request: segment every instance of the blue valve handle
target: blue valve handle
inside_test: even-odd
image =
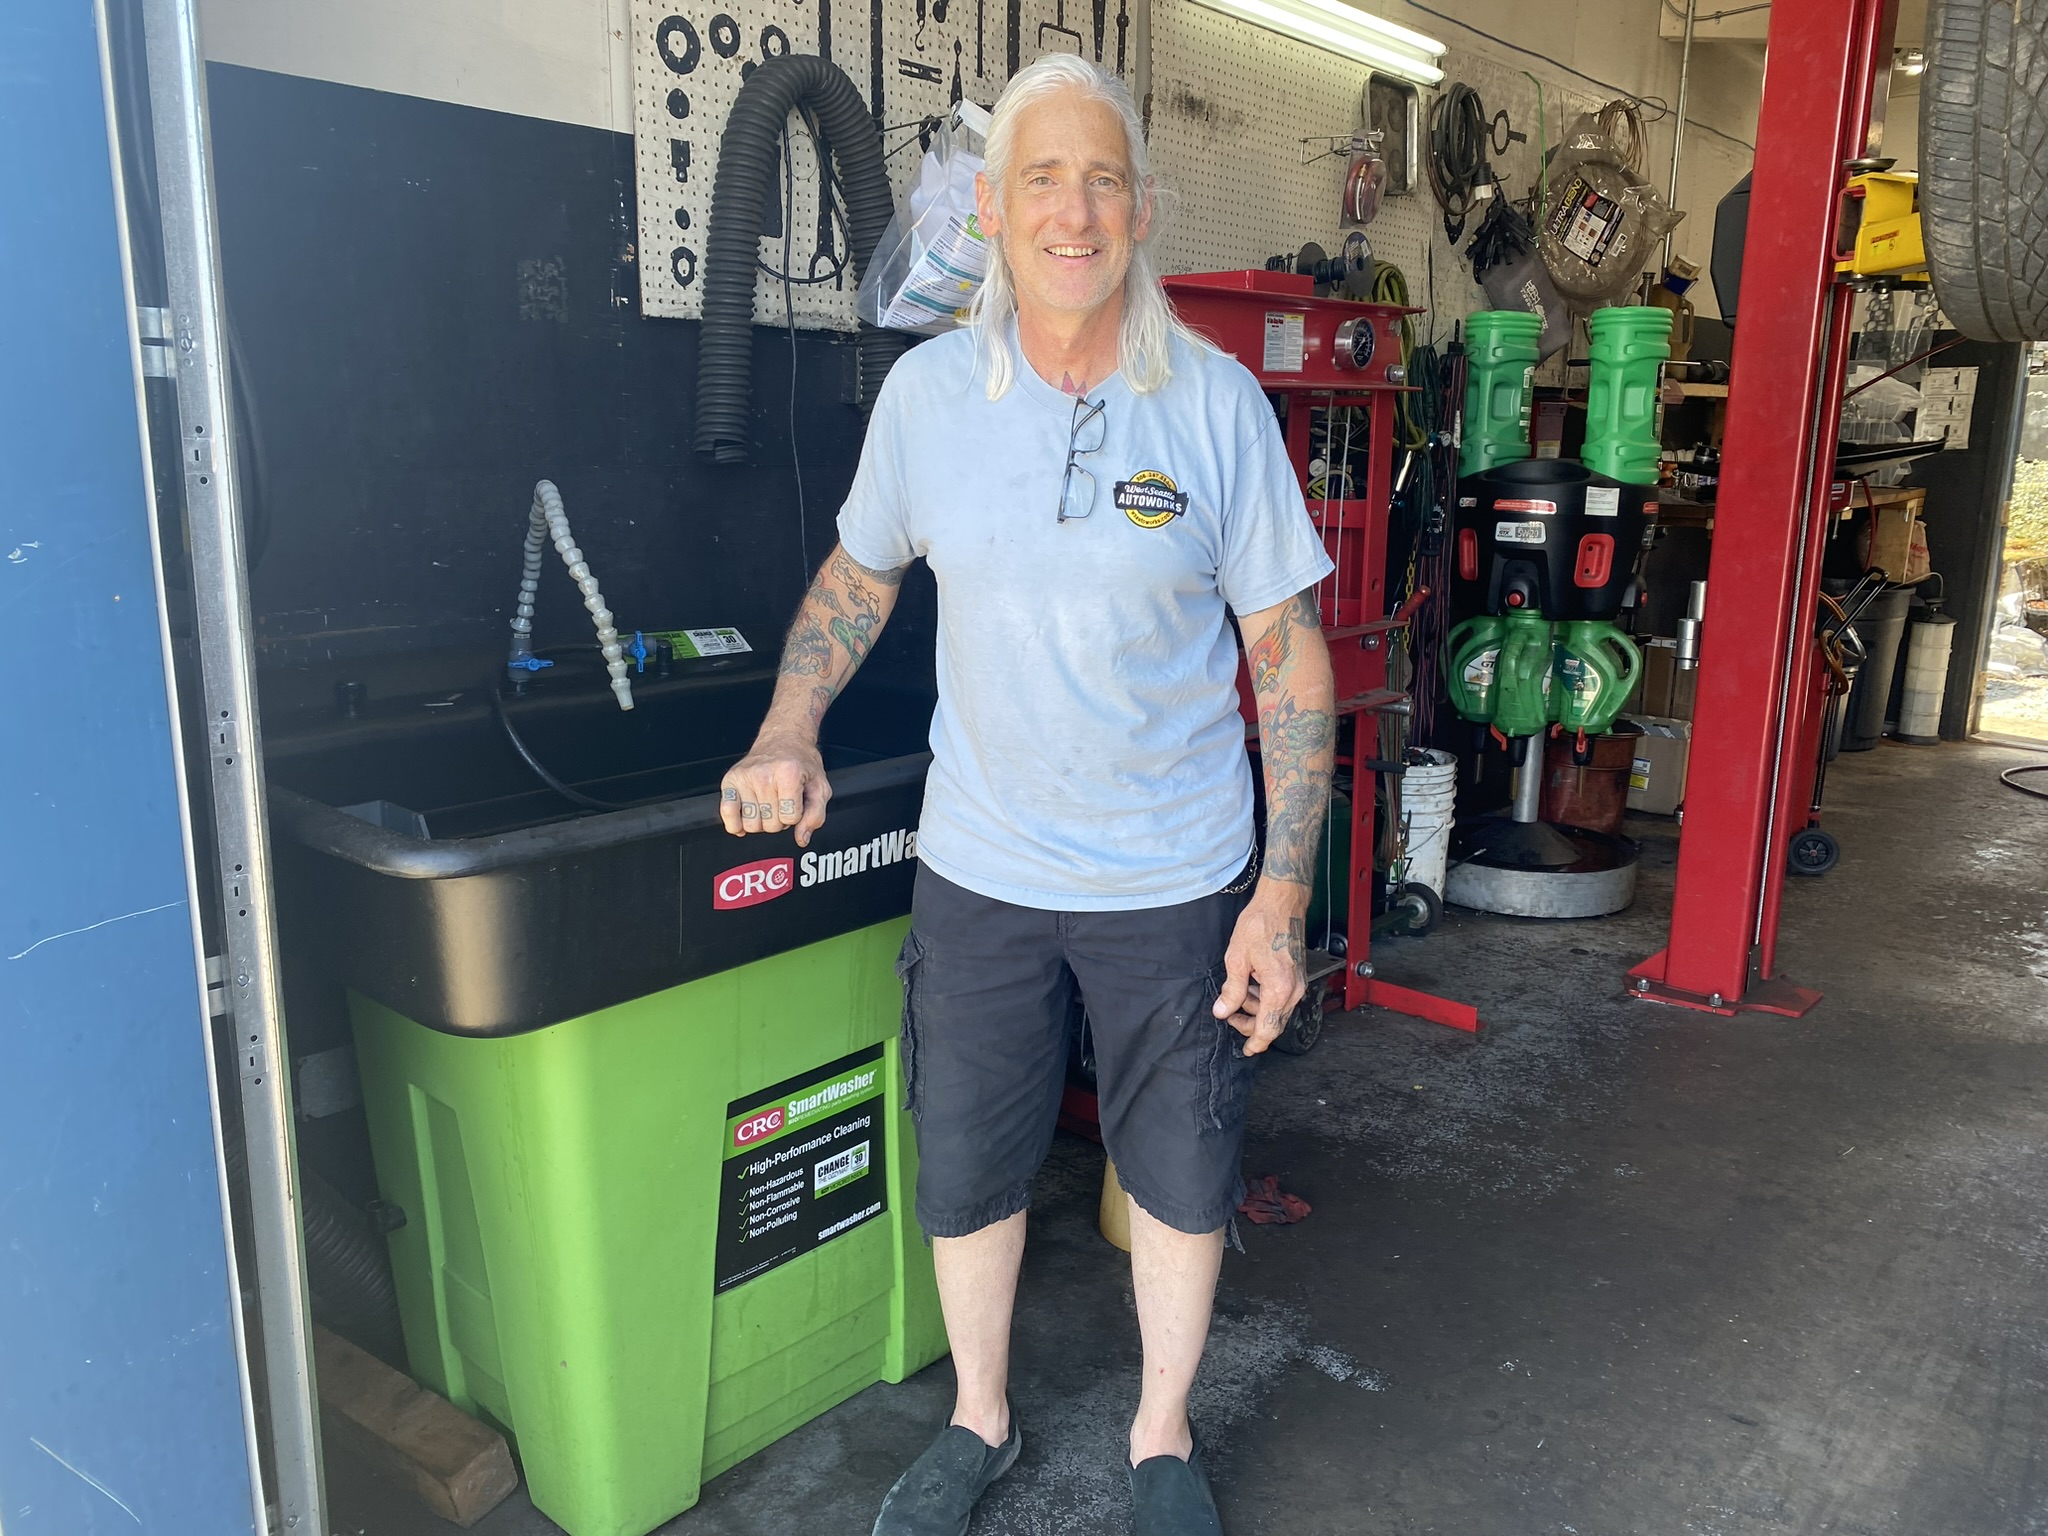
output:
[[[635,670],[639,673],[645,673],[648,657],[654,653],[647,644],[642,633],[636,630],[631,644],[624,647],[625,654],[633,658],[636,663]]]
[[[508,670],[523,670],[529,673],[552,667],[556,664],[552,661],[533,656],[511,659],[507,663]]]

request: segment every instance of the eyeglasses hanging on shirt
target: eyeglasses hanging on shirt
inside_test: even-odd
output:
[[[1097,489],[1095,476],[1087,467],[1077,462],[1079,456],[1096,452],[1102,448],[1106,437],[1105,401],[1090,402],[1082,398],[1076,400],[1064,473],[1058,519],[1059,523],[1088,517],[1092,511]]]

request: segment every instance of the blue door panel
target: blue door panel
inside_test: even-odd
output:
[[[196,975],[186,869],[96,30],[89,0],[4,0],[0,21],[0,303],[5,305],[6,363],[0,367],[0,901],[0,1526],[10,1536],[251,1531],[254,1520],[228,1257],[207,1078],[204,995]]]

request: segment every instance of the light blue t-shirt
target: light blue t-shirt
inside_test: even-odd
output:
[[[960,330],[916,347],[894,366],[876,403],[857,474],[838,521],[850,557],[871,569],[896,569],[922,555],[936,575],[939,605],[931,766],[918,838],[919,857],[947,881],[1012,904],[1052,910],[1117,910],[1166,906],[1215,893],[1242,871],[1253,845],[1253,790],[1236,690],[1239,651],[1225,612],[1257,613],[1315,584],[1332,570],[1287,459],[1272,409],[1250,372],[1229,356],[1173,341],[1171,380],[1160,390],[1137,396],[1116,375],[1086,396],[1105,405],[1103,446],[1076,459],[1097,482],[1090,515],[1057,520],[1076,400],[1045,383],[1018,354],[1017,380],[1000,400],[988,401],[971,330]]]

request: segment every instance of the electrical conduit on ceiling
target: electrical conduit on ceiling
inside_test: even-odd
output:
[[[869,110],[845,72],[820,57],[794,54],[764,60],[743,85],[729,115],[721,142],[707,234],[695,449],[720,464],[748,463],[755,280],[766,198],[777,168],[777,149],[790,112],[800,104],[810,106],[829,140],[846,202],[850,245],[857,277],[864,271],[893,213],[893,200],[879,134]],[[909,347],[911,338],[862,323],[858,345],[859,400],[871,406],[892,363]]]

